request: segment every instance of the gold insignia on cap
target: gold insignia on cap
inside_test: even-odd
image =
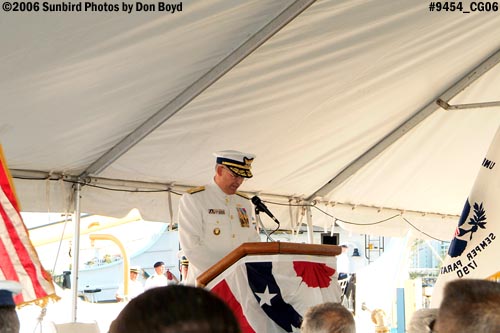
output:
[[[247,167],[237,166],[228,166],[229,169],[235,174],[244,178],[250,178],[253,176],[250,169],[245,168]]]
[[[252,161],[253,163],[254,158],[250,158],[244,157],[244,163],[247,168],[250,168],[251,166]]]
[[[230,169],[235,175],[245,178],[250,178],[253,176],[251,170],[251,165],[254,159],[254,155],[250,154],[247,154],[235,151],[228,151],[224,152],[220,152],[216,154],[217,158],[217,163],[224,165]]]
[[[218,236],[220,233],[221,232],[219,228],[217,226],[213,231],[214,235]]]

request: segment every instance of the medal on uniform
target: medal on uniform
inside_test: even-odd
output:
[[[239,207],[237,207],[238,216],[239,218],[241,227],[245,227],[248,228],[249,226],[249,220],[248,215],[245,208]]]

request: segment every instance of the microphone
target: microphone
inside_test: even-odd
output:
[[[270,211],[267,207],[258,196],[253,196],[251,200],[258,210],[259,211],[265,212],[271,219],[279,225],[280,223],[277,219]]]

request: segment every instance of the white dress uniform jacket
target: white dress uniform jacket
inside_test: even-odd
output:
[[[155,271],[154,274],[149,277],[146,281],[145,285],[144,290],[148,290],[153,288],[166,286],[170,284],[170,282],[165,275],[159,274],[158,275]]]
[[[128,295],[128,299],[130,300],[136,297],[142,293],[144,292],[144,288],[141,282],[137,280],[130,280],[129,278],[128,290],[129,294]],[[123,299],[125,298],[124,291],[124,283],[121,283],[116,293],[116,297]]]
[[[188,275],[184,284],[195,285],[198,276],[244,242],[260,242],[253,215],[253,207],[249,199],[242,194],[226,195],[212,179],[211,184],[193,190],[183,195],[179,204],[179,241],[183,252],[189,261]]]

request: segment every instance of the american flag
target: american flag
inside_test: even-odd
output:
[[[331,257],[304,255],[282,255],[256,255],[243,257],[224,272],[207,284],[207,288],[227,302],[237,316],[243,333],[290,332],[299,332],[302,316],[310,306],[325,302],[340,302],[341,289],[338,283],[338,274],[336,270],[336,257]]]
[[[18,281],[22,286],[22,292],[15,296],[14,300],[17,306],[29,304],[36,304],[44,307],[50,299],[57,300],[59,297],[55,294],[54,287],[50,274],[44,270],[40,262],[36,251],[31,243],[27,230],[20,214],[20,207],[17,200],[11,176],[6,164],[1,146],[0,147],[0,279]]]

